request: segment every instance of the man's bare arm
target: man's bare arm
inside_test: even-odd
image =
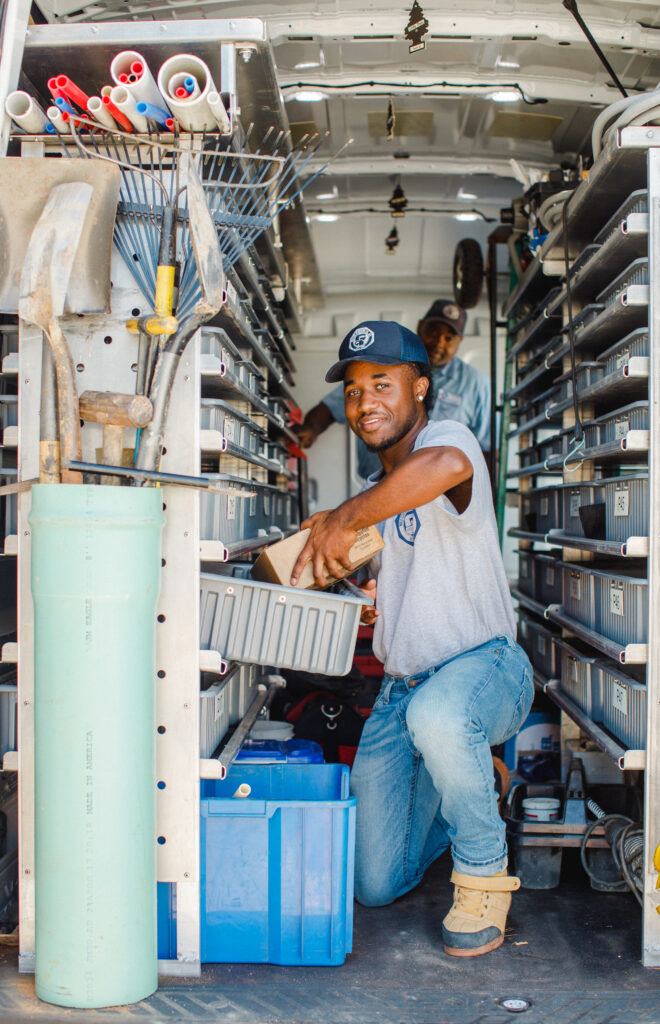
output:
[[[348,554],[359,529],[378,523],[390,517],[428,503],[442,494],[455,491],[472,479],[473,467],[467,456],[457,448],[445,446],[425,448],[411,454],[374,486],[348,500],[334,510],[316,513],[302,524],[310,529],[310,536],[294,567],[290,584],[295,585],[305,565],[312,561],[316,583],[323,586],[328,576],[342,576],[352,569]]]

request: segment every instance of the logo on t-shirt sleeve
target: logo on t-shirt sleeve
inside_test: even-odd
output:
[[[409,511],[400,513],[395,519],[397,532],[400,538],[406,543],[413,546],[421,524],[416,510],[414,509]]]

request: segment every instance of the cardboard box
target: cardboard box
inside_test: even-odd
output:
[[[252,578],[258,581],[290,586],[290,578],[293,567],[311,532],[306,529],[267,547],[258,557],[251,570]],[[358,531],[356,540],[349,553],[349,558],[354,567],[353,571],[366,563],[385,546],[376,525]],[[305,567],[296,587],[307,589],[318,589],[314,579],[311,561]],[[336,582],[336,578],[329,578],[326,587]]]

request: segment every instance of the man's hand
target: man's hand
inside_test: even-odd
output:
[[[296,434],[301,447],[304,449],[312,446],[320,434],[324,432],[335,420],[329,408],[324,402],[320,402],[307,413],[302,424],[293,426],[293,430]]]
[[[380,613],[375,606],[377,586],[376,580],[372,578],[368,580],[360,588],[374,604],[364,605],[360,620],[364,625],[373,625]]]
[[[299,425],[295,425],[291,428],[296,435],[301,448],[306,449],[312,446],[317,436],[317,432],[310,426],[306,426],[304,423]]]
[[[327,586],[328,577],[341,578],[351,571],[353,566],[348,557],[348,553],[355,542],[357,530],[344,525],[341,507],[337,510],[317,512],[301,524],[302,529],[310,528],[310,535],[294,566],[291,577],[291,585],[295,586],[306,564],[311,561],[316,584],[321,587]]]

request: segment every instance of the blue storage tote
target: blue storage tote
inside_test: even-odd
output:
[[[282,763],[297,764],[324,764],[323,748],[319,744],[313,741],[301,739],[280,740],[270,739],[249,739],[244,742],[235,759],[235,763],[256,764]]]
[[[355,800],[349,796],[349,768],[341,764],[233,765],[224,781],[201,780],[201,958],[204,963],[234,962],[294,965],[340,965],[352,948]],[[248,798],[232,798],[242,782],[252,787]]]

